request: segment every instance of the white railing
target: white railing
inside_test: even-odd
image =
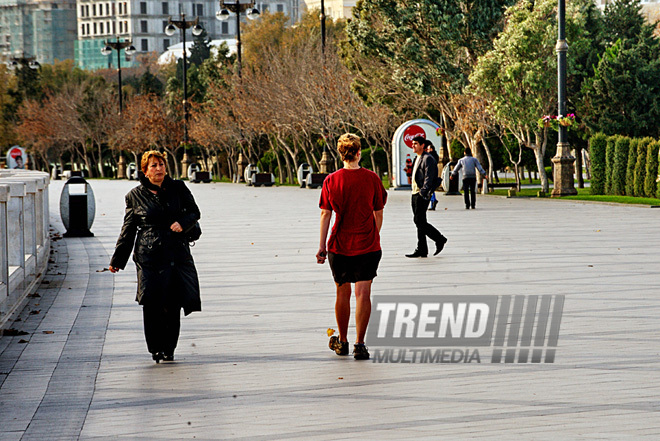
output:
[[[46,173],[24,170],[6,170],[0,170],[0,326],[1,328],[14,311],[22,304],[28,295],[36,290],[47,268],[50,250],[48,193],[49,177]]]

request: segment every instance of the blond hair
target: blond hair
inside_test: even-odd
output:
[[[151,150],[143,153],[141,160],[141,168],[142,172],[146,174],[150,158],[154,157],[162,160],[167,165],[167,155],[165,152],[161,152],[156,150]]]
[[[337,145],[337,149],[340,154],[342,161],[352,161],[356,159],[358,155],[361,150],[361,146],[360,139],[357,135],[350,133],[346,133],[339,138]]]

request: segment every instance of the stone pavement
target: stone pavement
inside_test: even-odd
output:
[[[193,249],[200,277],[204,311],[183,318],[176,363],[152,363],[143,339],[141,310],[134,300],[136,286],[134,265],[114,276],[105,270],[122,222],[124,195],[135,183],[123,181],[91,181],[98,203],[92,238],[54,240],[50,273],[12,327],[28,334],[0,337],[0,440],[105,439],[167,440],[282,439],[324,440],[345,439],[660,439],[660,299],[659,210],[645,207],[617,206],[559,201],[479,196],[477,211],[464,211],[461,197],[440,197],[439,209],[428,217],[450,239],[445,250],[435,258],[408,260],[403,255],[414,249],[415,235],[407,192],[389,192],[382,238],[384,254],[372,294],[515,295],[562,294],[566,296],[556,359],[553,364],[493,364],[484,356],[481,363],[389,363],[359,362],[350,357],[337,357],[327,347],[326,328],[334,327],[334,287],[328,266],[315,264],[318,235],[318,191],[293,187],[253,188],[230,184],[190,184],[201,209],[203,236]],[[57,210],[62,182],[51,183],[51,208]],[[53,228],[63,231],[58,213],[51,213]]]

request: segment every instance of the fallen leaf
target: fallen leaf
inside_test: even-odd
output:
[[[54,331],[42,331],[43,334],[54,334]]]
[[[28,341],[23,339],[22,339],[17,343],[21,344],[25,344],[29,342]]]
[[[330,328],[328,328],[327,331],[327,335],[330,336],[334,335],[335,331],[334,329]]]
[[[40,310],[31,310],[29,314],[34,315],[36,315],[40,313]]]
[[[28,335],[28,333],[24,331],[19,330],[12,328],[8,329],[0,330],[0,335],[9,336],[17,336]]]

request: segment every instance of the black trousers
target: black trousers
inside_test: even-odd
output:
[[[463,179],[463,190],[464,200],[466,208],[470,208],[470,207],[474,209],[476,204],[476,177],[469,177]]]
[[[437,243],[445,239],[441,233],[427,221],[427,211],[430,200],[426,200],[419,194],[413,194],[411,202],[415,226],[416,224],[418,241],[416,250],[424,254],[428,254],[428,247],[426,237]]]
[[[180,329],[180,315],[181,307],[173,303],[172,304],[152,305],[143,305],[144,330],[148,351],[151,353],[163,352],[167,355],[173,355],[178,341]]]

